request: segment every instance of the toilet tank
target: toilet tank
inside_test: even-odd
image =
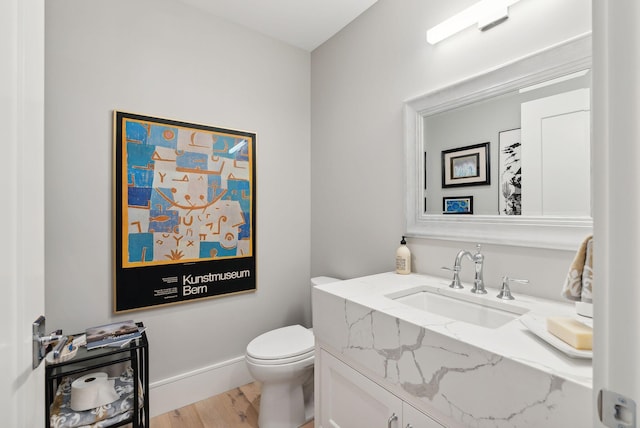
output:
[[[315,277],[311,278],[311,283],[312,287],[313,287],[334,282],[341,281],[340,279],[326,276],[317,276],[319,277]]]

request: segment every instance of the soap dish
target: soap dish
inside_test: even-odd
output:
[[[529,313],[520,317],[521,323],[537,336],[546,342],[570,357],[575,358],[590,359],[594,356],[592,350],[580,350],[574,348],[547,331],[546,322],[546,317]],[[581,320],[579,321],[591,326],[588,322]]]

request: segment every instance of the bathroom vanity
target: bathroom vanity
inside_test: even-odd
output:
[[[404,428],[439,427],[574,427],[591,425],[592,361],[579,353],[569,355],[548,344],[522,322],[543,322],[546,316],[575,316],[574,305],[517,294],[511,302],[496,298],[500,290],[487,287],[488,295],[470,294],[471,284],[464,284],[464,290],[450,289],[450,279],[418,274],[402,275],[383,273],[320,286],[313,289],[313,317],[316,342],[315,398],[317,427],[400,427]]]

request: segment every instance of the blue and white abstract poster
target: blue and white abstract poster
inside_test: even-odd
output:
[[[120,112],[115,112],[115,131],[116,173],[115,179],[116,249],[116,312],[255,289],[255,134]]]

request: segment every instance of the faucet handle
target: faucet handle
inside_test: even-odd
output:
[[[502,277],[502,286],[500,292],[497,297],[504,300],[512,300],[516,299],[512,295],[509,286],[509,282],[515,282],[528,285],[529,281],[525,279],[518,279],[510,278],[507,276]]]
[[[482,248],[481,244],[476,244],[476,254],[480,254],[481,250],[481,246]]]
[[[461,268],[460,266],[456,265],[452,268],[445,267],[441,267],[441,269],[453,272],[453,278],[451,283],[448,287],[455,289],[461,289],[465,288],[463,287],[459,278],[459,272]]]

